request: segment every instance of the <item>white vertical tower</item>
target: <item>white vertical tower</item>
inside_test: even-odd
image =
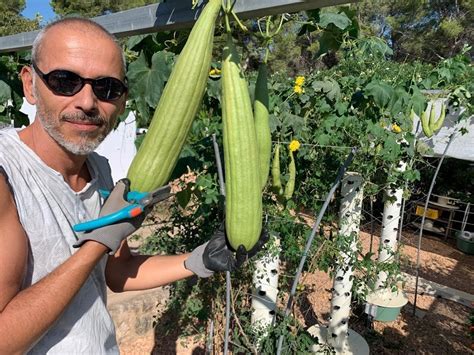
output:
[[[340,251],[340,258],[341,262],[336,266],[331,303],[331,316],[328,328],[327,340],[331,346],[333,346],[337,353],[345,353],[348,349],[348,324],[352,292],[353,262],[357,255],[357,243],[359,236],[359,231],[362,207],[363,191],[362,184],[363,180],[360,174],[352,172],[347,172],[342,181],[341,194],[342,195],[339,216],[340,223],[339,230],[340,238],[344,238],[346,242]]]
[[[264,255],[255,261],[255,270],[253,276],[254,287],[252,293],[252,310],[251,322],[253,326],[259,329],[264,329],[271,325],[275,314],[278,291],[278,278],[280,263],[279,257],[280,251],[280,240],[277,236],[271,238],[274,248],[272,248]]]
[[[403,188],[389,189],[386,192],[386,200],[384,206],[381,237],[380,240],[379,249],[378,262],[382,263],[390,261],[393,257],[397,249],[397,238],[400,226],[401,210],[403,195]],[[377,278],[376,285],[376,290],[384,287],[387,279],[387,275],[385,271],[380,271]],[[406,168],[406,163],[402,161],[397,168],[398,171],[403,172]]]

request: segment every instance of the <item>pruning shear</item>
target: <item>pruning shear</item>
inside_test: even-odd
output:
[[[127,195],[127,201],[131,204],[113,213],[100,217],[96,219],[80,223],[73,226],[73,230],[76,232],[86,232],[112,224],[122,220],[135,217],[143,213],[146,208],[167,199],[172,195],[170,185],[165,185],[151,192],[146,192],[130,191]],[[110,194],[110,191],[100,190],[100,194],[106,199]]]

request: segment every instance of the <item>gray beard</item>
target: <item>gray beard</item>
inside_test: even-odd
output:
[[[106,125],[106,130],[102,131],[98,136],[91,137],[88,132],[82,132],[80,138],[79,142],[74,142],[67,140],[61,132],[57,128],[57,124],[53,124],[53,119],[45,112],[38,111],[38,117],[45,130],[62,148],[71,153],[77,155],[87,155],[93,152],[105,138],[111,130],[112,126],[110,123]],[[64,120],[80,122],[81,121],[85,121],[95,123],[102,123],[107,122],[104,117],[99,115],[89,116],[79,113],[74,114],[65,114],[60,117],[59,121],[64,121]]]

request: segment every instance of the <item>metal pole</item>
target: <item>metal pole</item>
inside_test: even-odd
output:
[[[415,277],[416,275],[415,290],[414,302],[413,309],[413,315],[415,315],[416,311],[417,296],[419,276],[420,254],[421,245],[423,229],[427,211],[429,202],[436,180],[438,174],[441,166],[444,160],[446,154],[451,144],[455,137],[455,133],[453,133],[450,138],[448,144],[447,144],[439,162],[431,183],[425,203],[421,224],[418,238],[417,255],[417,259]]]
[[[211,320],[208,339],[207,341],[206,354],[207,355],[212,355],[213,353],[213,345],[214,327],[214,322],[215,321]]]
[[[224,198],[226,194],[225,191],[225,185],[223,171],[222,162],[221,162],[219,146],[218,146],[215,134],[212,134],[213,145],[215,154],[217,168],[219,183],[220,193]]]
[[[225,330],[224,355],[228,354],[229,335],[230,323],[230,305],[231,301],[230,297],[231,285],[231,276],[229,271],[226,271],[226,304],[225,311],[226,317]],[[218,144],[217,145],[216,135],[212,133],[213,146],[216,160],[219,184],[221,196],[223,196],[225,201],[225,185],[222,164],[220,156],[220,152]],[[223,205],[226,206],[224,201]]]
[[[370,218],[371,216],[370,225],[370,242],[369,253],[372,253],[373,244],[374,230],[374,225],[373,206],[373,202],[372,197],[369,198],[370,204]]]

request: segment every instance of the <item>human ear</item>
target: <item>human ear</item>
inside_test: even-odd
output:
[[[124,94],[122,99],[120,111],[120,115],[124,113],[125,112],[126,104],[128,97],[128,92],[127,90]]]
[[[29,66],[24,66],[21,71],[20,74],[21,79],[23,87],[23,92],[26,99],[30,104],[34,105],[36,104],[36,100],[35,91],[33,83],[33,76],[34,74],[32,68]]]

